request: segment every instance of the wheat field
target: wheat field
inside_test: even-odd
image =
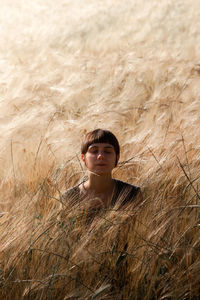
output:
[[[162,0],[86,1],[18,0],[0,0],[0,203],[0,300],[35,299],[39,300],[54,299],[108,299],[112,300],[199,299],[200,291],[200,211],[199,177],[200,157],[200,38],[200,3],[196,0]],[[110,129],[118,138],[121,146],[121,158],[112,176],[141,187],[144,200],[121,211],[116,208],[103,210],[88,224],[86,215],[90,207],[71,207],[67,202],[62,203],[61,196],[64,191],[75,184],[86,174],[80,162],[80,144],[85,133],[96,128]]]

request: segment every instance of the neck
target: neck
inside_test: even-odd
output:
[[[85,184],[85,188],[88,190],[92,191],[96,193],[100,192],[102,193],[107,191],[112,188],[113,188],[114,182],[112,178],[111,174],[102,175],[98,175],[93,173],[89,173],[88,176],[88,180]]]

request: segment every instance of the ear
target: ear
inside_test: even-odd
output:
[[[85,162],[85,155],[83,154],[81,154],[81,158],[82,162],[86,163]]]
[[[81,159],[87,169],[87,167],[85,157],[85,155],[83,154],[81,154]]]

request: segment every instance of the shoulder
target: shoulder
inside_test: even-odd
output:
[[[66,190],[62,195],[62,201],[75,200],[80,196],[80,192],[79,185],[78,185],[76,186],[75,186]]]
[[[133,192],[136,193],[140,191],[140,187],[136,186],[120,180],[116,180],[115,178],[115,182],[118,189],[123,190],[128,190],[133,193]]]
[[[140,187],[136,186],[120,180],[116,180],[115,178],[116,188],[116,197],[115,199],[120,201],[122,206],[131,202],[134,200],[134,202],[136,197],[138,198],[139,195],[141,195],[141,191]]]

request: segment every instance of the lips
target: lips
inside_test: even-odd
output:
[[[106,166],[106,164],[104,164],[100,163],[102,164],[97,164],[97,166]]]

